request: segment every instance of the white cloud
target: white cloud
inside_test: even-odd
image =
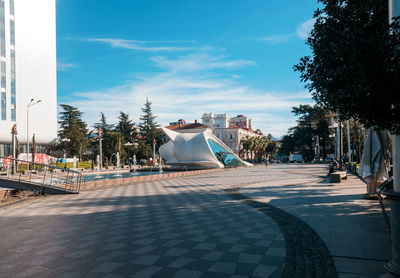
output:
[[[197,43],[194,41],[150,41],[130,40],[111,38],[93,38],[86,41],[93,42],[97,42],[109,44],[111,47],[142,51],[149,52],[177,52],[188,51],[201,50],[206,48],[195,47],[191,46],[180,46],[170,45],[175,43],[184,44],[190,44]],[[171,44],[169,45],[160,45],[158,44]]]
[[[303,40],[307,39],[313,27],[315,22],[315,18],[312,18],[298,25],[294,33],[293,34],[289,34],[273,35],[262,38],[261,39],[261,40],[271,44],[276,44],[288,42],[293,38],[296,37]]]
[[[167,70],[171,72],[189,72],[210,70],[219,69],[234,69],[246,66],[252,66],[257,64],[253,61],[247,60],[235,60],[225,61],[222,56],[212,56],[208,54],[204,53],[197,53],[189,55],[183,56],[176,59],[169,59],[164,56],[160,56],[152,57],[151,59],[156,65],[156,66]]]
[[[69,68],[73,68],[77,66],[76,64],[70,63],[64,63],[60,61],[57,61],[57,70],[62,71],[68,70]]]
[[[249,61],[235,60],[227,60],[222,57],[213,57],[209,55],[199,54],[183,56],[174,60],[158,56],[150,59],[164,72],[154,73],[138,76],[128,83],[103,90],[75,93],[75,100],[67,103],[85,112],[84,119],[91,125],[99,121],[99,112],[104,112],[110,123],[117,121],[118,111],[123,111],[130,114],[136,122],[141,114],[140,109],[143,105],[147,97],[151,100],[154,114],[158,116],[158,122],[165,125],[182,117],[188,121],[200,120],[203,113],[208,112],[226,113],[230,116],[243,113],[253,119],[253,126],[276,136],[280,136],[286,133],[288,127],[295,125],[295,119],[290,113],[291,107],[296,106],[300,103],[311,103],[311,98],[307,92],[296,92],[292,93],[265,91],[238,83],[237,79],[232,78],[232,73],[225,75],[211,73],[213,69],[230,69],[255,64]]]
[[[287,42],[294,36],[291,34],[285,34],[281,35],[273,35],[262,38],[261,40],[266,41],[266,42],[274,44]]]
[[[297,27],[296,32],[297,37],[304,40],[305,39],[307,39],[314,25],[316,19],[312,18],[308,20],[307,21],[302,23]]]

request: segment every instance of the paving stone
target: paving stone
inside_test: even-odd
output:
[[[266,265],[258,265],[253,274],[254,277],[268,277],[274,273],[277,269],[277,267]]]
[[[263,256],[261,255],[256,255],[250,254],[242,253],[239,255],[238,262],[241,263],[249,263],[258,264],[261,260]]]
[[[202,276],[204,272],[200,271],[189,270],[185,269],[181,269],[172,277],[175,278],[189,278],[187,277],[193,278],[197,278]]]
[[[209,271],[214,272],[223,273],[232,274],[235,272],[236,268],[237,265],[235,263],[223,262],[215,262],[209,269]]]
[[[259,253],[267,254],[271,234],[277,236],[280,232],[278,226],[271,218],[228,197],[224,191],[227,187],[236,184],[248,183],[249,177],[244,174],[249,172],[250,168],[203,175],[186,177],[83,192],[78,195],[54,196],[15,206],[11,209],[0,209],[1,232],[0,244],[2,251],[0,255],[0,265],[7,264],[7,268],[0,268],[0,276],[13,270],[13,277],[17,275],[51,277],[173,277],[232,277],[236,275],[249,277],[253,274],[259,257],[253,257],[252,264],[241,263],[251,260],[239,255],[250,248],[258,248]],[[271,178],[264,170],[253,177],[255,181],[261,181]],[[36,267],[21,264],[21,258]],[[275,260],[270,263],[274,266],[279,262]],[[238,266],[243,267],[242,272],[238,272]],[[274,248],[282,247],[277,242]]]
[[[119,263],[107,261],[108,262],[104,262],[98,266],[94,269],[93,268],[93,272],[98,272],[107,273],[111,272],[117,268],[123,266],[121,265],[125,265],[123,263]]]

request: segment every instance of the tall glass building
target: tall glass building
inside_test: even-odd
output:
[[[45,145],[54,141],[57,135],[57,101],[56,68],[56,0],[0,0],[0,74],[1,78],[0,105],[0,156],[9,155],[11,150],[11,127],[17,123],[18,141],[22,146],[26,145],[28,136],[31,143],[33,134],[35,134],[35,140],[38,145]],[[32,99],[41,101],[36,105],[29,107],[29,119],[27,115],[28,105]],[[26,133],[29,124],[29,134]]]

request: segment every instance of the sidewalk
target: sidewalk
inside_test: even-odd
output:
[[[251,167],[228,170],[200,175],[148,182],[84,192],[77,195],[66,195],[41,198],[0,209],[0,277],[163,277],[269,277],[278,278],[283,273],[295,273],[285,277],[336,277],[336,270],[340,277],[376,277],[384,272],[383,265],[390,257],[390,237],[377,201],[361,200],[361,194],[365,192],[365,185],[355,177],[350,176],[348,181],[338,184],[329,184],[323,181],[327,171],[325,165],[295,164]],[[245,202],[227,188],[240,188],[240,193],[263,203],[252,201]]]
[[[337,184],[328,183],[325,178],[327,171],[324,165],[290,165],[285,166],[273,166],[267,169],[276,175],[280,174],[286,178],[243,186],[239,192],[255,200],[268,203],[297,217],[304,221],[314,229],[325,243],[333,257],[339,277],[377,277],[384,272],[383,264],[390,259],[390,235],[379,206],[379,201],[361,200],[361,194],[365,193],[365,184],[354,176],[349,176],[347,181]],[[386,201],[385,206],[390,205]]]

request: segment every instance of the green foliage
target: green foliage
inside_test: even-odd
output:
[[[151,146],[153,144],[153,140],[157,140],[156,141],[158,147],[160,142],[161,144],[161,133],[159,130],[160,126],[157,124],[155,120],[157,117],[153,115],[152,111],[151,106],[152,103],[147,99],[146,100],[145,106],[141,109],[144,114],[140,117],[140,121],[141,121],[139,126],[140,130],[140,134],[143,139],[146,143],[147,144]]]
[[[272,155],[271,156],[277,153],[279,148],[279,147],[276,141],[270,141],[267,146],[265,150],[268,154]]]
[[[90,142],[87,136],[87,132],[88,132],[86,123],[83,122],[81,118],[83,113],[76,108],[72,106],[64,104],[61,104],[62,111],[60,112],[59,119],[60,130],[59,130],[58,134],[60,138],[60,143],[56,148],[66,153],[67,156],[78,156],[81,160],[84,153],[85,153]]]
[[[73,167],[73,162],[70,162],[64,163],[59,162],[54,165],[61,168],[67,168],[72,169]],[[77,168],[90,169],[92,168],[92,164],[91,163],[83,162],[77,162]]]
[[[329,137],[330,133],[329,126],[329,120],[332,116],[332,114],[327,113],[324,109],[317,105],[313,106],[307,105],[301,105],[297,107],[293,107],[292,112],[299,117],[298,124],[297,126],[290,128],[288,134],[282,138],[282,144],[280,150],[281,153],[288,155],[294,152],[300,152],[306,161],[310,161],[313,160],[315,155],[313,149],[316,143],[315,140],[318,136],[320,145],[322,150],[322,156],[326,157],[331,141]]]
[[[135,124],[129,118],[129,114],[128,114],[121,111],[120,112],[119,118],[118,116],[119,121],[116,127],[116,131],[120,132],[123,136],[125,142],[128,142],[132,143],[135,139],[137,135],[137,132],[135,128]]]
[[[266,153],[266,149],[268,145],[271,141],[272,140],[265,136],[244,136],[246,137],[242,138],[240,143],[241,145],[240,153],[242,158],[255,160],[259,161],[263,159]]]
[[[316,21],[308,41],[312,51],[313,55],[301,58],[299,63],[293,67],[299,72],[301,78],[317,103],[330,111],[339,111],[341,119],[357,118],[368,127],[376,125],[400,135],[400,99],[397,95],[400,84],[400,31],[398,18],[392,26],[392,33],[389,32],[387,0],[356,1],[352,0],[322,0],[323,8],[316,11],[314,16]]]
[[[140,140],[139,143],[139,144],[136,150],[136,156],[138,160],[142,159],[146,159],[153,156],[153,151],[151,146],[147,144],[146,143],[144,140]]]
[[[102,145],[103,159],[104,165],[111,165],[116,163],[116,158],[112,155],[118,153],[119,151],[120,155],[121,161],[124,161],[126,157],[126,153],[124,147],[124,136],[122,132],[116,131],[114,125],[108,124],[104,113],[100,113],[100,122],[94,125],[97,129],[102,128]],[[98,143],[94,143],[97,145],[94,149],[96,154],[98,154],[98,147]]]

